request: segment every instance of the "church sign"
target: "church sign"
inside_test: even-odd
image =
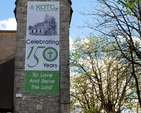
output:
[[[26,92],[45,93],[58,93],[59,91],[59,2],[45,2],[29,1],[27,7],[27,18],[26,37],[26,46],[25,65],[24,91]]]

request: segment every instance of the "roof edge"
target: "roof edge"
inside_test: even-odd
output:
[[[13,33],[17,31],[18,30],[0,30],[0,34],[2,32],[8,32],[11,33],[9,32]]]

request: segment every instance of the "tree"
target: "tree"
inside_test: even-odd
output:
[[[72,78],[71,79],[71,100],[72,108],[75,109],[79,110],[83,113],[100,113],[104,112],[111,113],[120,113],[127,106],[128,106],[126,102],[127,101],[126,97],[132,92],[132,86],[130,83],[132,79],[132,77],[130,74],[130,67],[128,64],[124,64],[119,60],[121,56],[116,49],[117,45],[116,45],[112,43],[114,41],[110,40],[109,40],[104,37],[100,37],[90,36],[90,37],[82,39],[81,38],[77,38],[74,42],[73,49],[70,54],[71,74]],[[113,52],[108,50],[112,49],[110,48],[115,48]],[[115,53],[117,56],[119,57],[115,57]]]
[[[115,42],[117,43],[119,52],[123,54],[122,55],[123,59],[120,60],[124,61],[123,60],[132,67],[131,75],[132,77],[133,75],[135,84],[134,84],[136,91],[137,97],[141,108],[140,84],[140,80],[138,71],[136,69],[141,67],[141,61],[140,63],[141,57],[141,49],[140,45],[141,35],[141,0],[97,0],[98,4],[99,2],[99,6],[97,5],[98,7],[95,6],[91,9],[93,10],[88,11],[85,13],[82,14],[91,16],[92,22],[85,22],[85,27],[87,27],[94,30],[95,31],[97,31],[103,35],[110,38],[112,41],[112,38],[115,38]],[[93,1],[91,2],[95,4],[95,1]],[[122,40],[122,43],[118,43],[121,42]],[[119,40],[120,38],[120,42]],[[138,39],[138,43],[137,41]]]
[[[135,16],[140,22],[141,20],[141,0],[117,0],[118,3],[123,6],[124,9],[125,7],[127,14]]]

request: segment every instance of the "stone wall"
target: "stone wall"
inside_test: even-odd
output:
[[[70,4],[70,0],[35,0],[38,1],[60,1],[60,89],[59,94],[52,94],[32,93],[25,93],[24,90],[24,68],[25,56],[25,52],[26,26],[27,6],[27,2],[28,0],[17,0],[16,14],[17,22],[17,36],[15,63],[15,68],[14,87],[14,113],[69,113],[70,111],[70,93],[69,89],[70,85],[69,80],[69,29],[71,10]],[[31,1],[36,1],[34,0],[29,0]]]

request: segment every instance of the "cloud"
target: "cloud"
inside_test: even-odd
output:
[[[73,46],[72,48],[73,40],[70,36],[69,38],[69,49],[72,50]]]
[[[14,18],[10,18],[6,20],[0,20],[0,30],[16,30],[17,26],[16,19]]]

